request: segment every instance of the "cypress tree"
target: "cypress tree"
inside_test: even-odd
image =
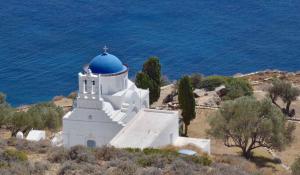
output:
[[[135,79],[135,83],[138,88],[146,89],[148,88],[150,89],[151,84],[152,86],[151,80],[148,75],[143,72],[139,72],[139,74],[138,72]]]
[[[145,89],[149,88],[150,104],[151,104],[159,99],[160,95],[161,77],[161,66],[157,57],[151,57],[143,64],[143,68],[141,73],[140,71],[136,76],[136,78],[135,82],[136,86],[140,88]]]
[[[193,95],[193,91],[190,79],[188,76],[183,76],[185,77],[182,77],[179,83],[178,94],[178,98],[180,107],[182,111],[181,115],[182,115],[185,126],[184,135],[187,136],[188,126],[190,123],[190,121],[194,119],[196,115],[195,110],[195,100]]]
[[[145,73],[151,78],[149,79],[153,80],[159,87],[161,83],[161,66],[159,62],[159,59],[156,57],[150,57],[143,65],[142,73],[143,72]]]

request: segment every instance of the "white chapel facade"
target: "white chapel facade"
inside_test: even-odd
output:
[[[106,48],[103,53],[92,59],[86,70],[78,74],[78,94],[72,110],[65,114],[63,118],[63,123],[62,138],[64,147],[70,147],[76,145],[82,145],[90,147],[96,147],[106,145],[111,145],[117,147],[135,147],[139,148],[150,147],[158,147],[171,144],[183,144],[189,140],[179,137],[178,127],[179,116],[177,111],[168,111],[149,109],[149,90],[137,88],[133,82],[128,79],[128,67],[121,62],[116,56],[108,53]],[[210,152],[210,144],[209,140],[201,139],[197,139],[195,143]]]
[[[103,53],[95,57],[91,62],[86,72],[80,72],[78,75],[78,83],[79,85],[78,96],[73,110],[65,115],[63,119],[63,144],[67,147],[73,146],[78,144],[90,146],[100,146],[108,143],[126,124],[142,108],[149,108],[149,90],[138,89],[128,78],[128,67],[122,64],[118,58],[106,52]]]

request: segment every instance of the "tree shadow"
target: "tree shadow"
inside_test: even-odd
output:
[[[275,165],[277,165],[281,164],[281,160],[276,158],[270,158],[262,156],[252,156],[250,160],[252,162],[258,167],[263,168],[261,167],[266,167],[275,168]]]

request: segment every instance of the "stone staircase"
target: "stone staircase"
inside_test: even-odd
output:
[[[125,123],[122,122],[122,120],[126,115],[124,111],[123,113],[122,109],[120,110],[114,110],[113,106],[110,104],[112,103],[106,102],[104,100],[103,105],[103,110],[107,115],[108,116],[112,119],[111,120],[116,122],[123,126],[125,126]]]
[[[129,104],[127,103],[122,103],[121,108],[121,112],[126,113],[128,110]]]

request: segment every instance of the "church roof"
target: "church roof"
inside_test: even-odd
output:
[[[139,112],[110,142],[110,144],[116,147],[125,148],[129,147],[134,148],[140,148],[153,147],[154,142],[156,142],[158,138],[162,133],[165,129],[171,126],[174,126],[174,122],[177,123],[178,121],[178,116],[177,112],[172,111],[168,111],[148,109],[143,109],[139,111]]]
[[[121,61],[115,56],[106,52],[103,53],[93,58],[89,65],[89,69],[95,74],[115,74],[120,73],[124,71],[126,71],[127,67],[123,65]]]

